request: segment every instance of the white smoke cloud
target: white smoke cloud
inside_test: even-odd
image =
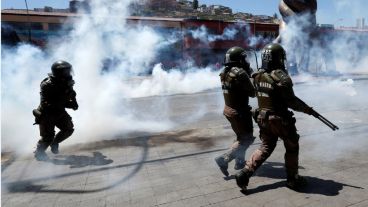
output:
[[[209,29],[203,25],[197,29],[193,30],[190,31],[190,32],[193,37],[193,38],[198,39],[203,43],[209,44],[207,43],[220,40],[230,40],[234,39],[235,35],[240,31],[235,28],[225,28],[223,34],[219,35],[213,34],[207,30]]]
[[[141,83],[136,86],[130,87],[125,89],[127,96],[132,98],[137,97],[142,97],[142,93],[144,96],[167,95],[179,93],[194,93],[202,91],[211,88],[218,87],[219,83],[218,72],[214,72],[211,68],[206,68],[198,71],[194,71],[184,73],[179,70],[174,69],[168,72],[163,70],[161,64],[157,64],[153,69],[152,76],[148,79],[144,79]],[[194,82],[196,85],[194,89],[193,86]]]
[[[286,27],[280,32],[282,36],[282,44],[286,49],[288,57],[288,61],[295,61],[300,71],[308,72],[319,75],[324,74],[330,75],[360,73],[368,73],[368,69],[364,66],[368,59],[368,48],[361,46],[368,43],[368,38],[365,33],[340,31],[320,31],[314,34],[310,35],[310,31],[308,28],[311,26],[309,13],[303,15],[294,17],[288,22]]]

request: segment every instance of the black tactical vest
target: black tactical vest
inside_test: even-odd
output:
[[[261,69],[261,70],[253,75],[254,81],[254,86],[256,90],[256,95],[258,102],[259,109],[264,110],[268,110],[281,115],[288,113],[288,107],[287,103],[283,99],[281,94],[283,89],[281,84],[280,86],[280,79],[274,74],[267,73],[266,71]],[[275,71],[271,72],[274,73]]]
[[[226,106],[230,107],[240,113],[247,112],[249,112],[249,97],[248,93],[249,93],[244,87],[244,83],[242,79],[243,78],[249,78],[244,69],[236,67],[231,67],[227,66],[221,73],[220,75],[223,93],[224,98]]]
[[[41,83],[41,93],[40,91],[41,98],[40,96],[41,101],[39,109],[41,110],[56,111],[60,111],[64,110],[71,98],[75,97],[76,94],[74,90],[73,91],[74,80],[63,81],[59,81],[54,78],[55,77],[50,76],[49,77],[44,79]]]

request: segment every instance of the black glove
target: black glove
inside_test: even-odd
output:
[[[75,102],[72,107],[73,110],[77,110],[79,107],[78,103],[76,102]]]
[[[65,108],[69,108],[75,110],[77,110],[79,106],[78,105],[77,101],[75,100],[70,100],[66,103]]]

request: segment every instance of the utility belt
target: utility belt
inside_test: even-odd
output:
[[[252,116],[255,122],[261,127],[267,127],[269,123],[269,121],[279,121],[284,125],[295,124],[296,120],[293,116],[294,114],[293,112],[289,111],[287,111],[283,113],[277,113],[272,110],[268,109],[261,109],[257,108],[259,109],[252,110]]]

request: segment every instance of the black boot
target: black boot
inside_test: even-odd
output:
[[[36,159],[36,160],[40,161],[44,161],[48,160],[48,157],[46,153],[45,152],[48,146],[44,143],[38,143],[35,151],[34,152],[34,156]]]
[[[246,169],[243,169],[239,171],[235,176],[237,185],[244,191],[246,190],[249,182],[249,178],[251,177],[253,173]]]
[[[58,143],[54,143],[50,145],[51,149],[51,152],[54,154],[58,154],[59,152],[59,144]]]
[[[221,171],[226,177],[229,176],[229,172],[227,171],[228,167],[228,160],[225,155],[221,155],[221,156],[215,158],[215,160],[217,164]]]
[[[297,174],[296,175],[288,176],[286,186],[291,189],[296,191],[300,191],[299,190],[307,185],[307,180],[303,177]]]

